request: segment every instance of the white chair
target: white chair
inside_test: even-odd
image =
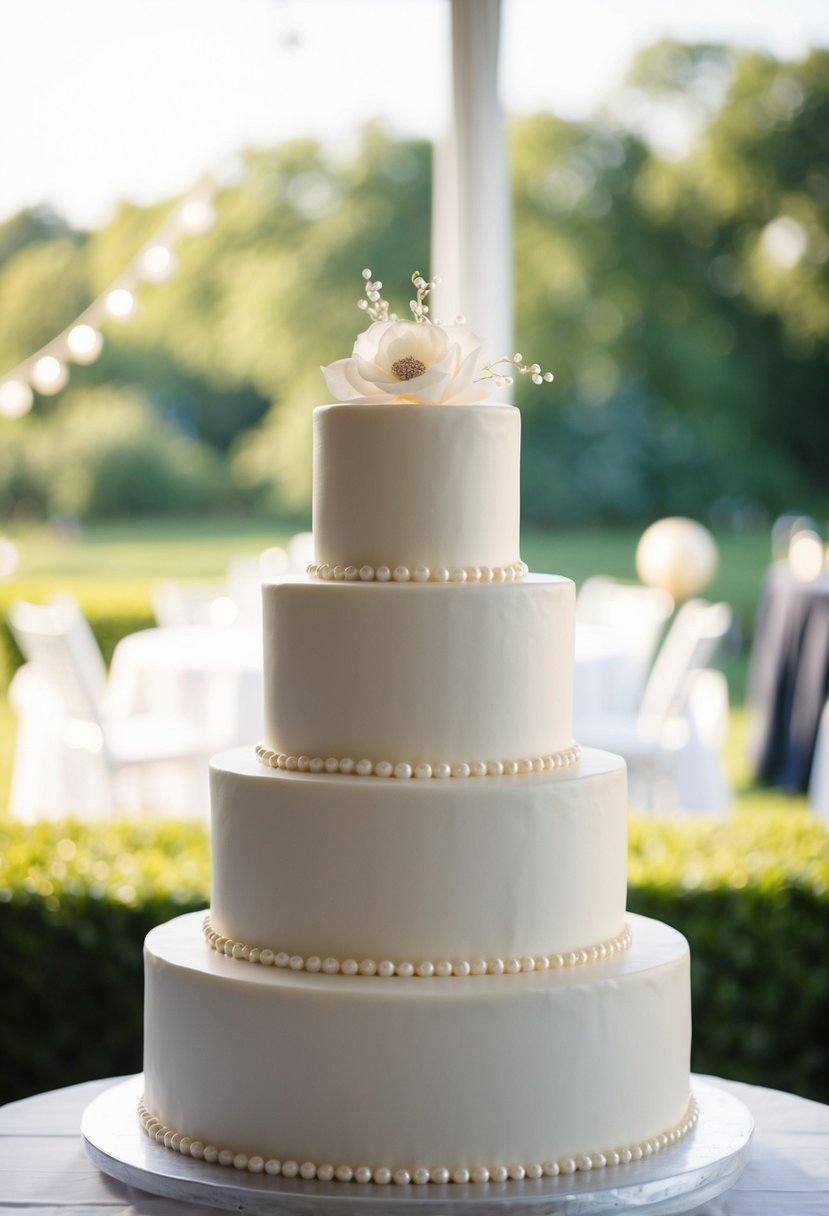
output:
[[[633,711],[639,704],[654,655],[674,608],[673,598],[665,589],[633,583],[627,583],[602,576],[596,576],[586,579],[578,591],[576,603],[576,630],[603,631],[612,637],[625,659],[625,679],[623,688],[618,688],[618,681],[612,691],[614,703],[605,707],[616,712]]]
[[[693,767],[680,768],[680,753],[696,751],[698,766],[701,751],[714,752],[709,771],[715,769],[727,717],[727,691],[724,681],[715,678],[701,684],[697,679],[730,629],[733,617],[730,607],[723,603],[712,604],[692,599],[681,606],[662,643],[646,683],[639,708],[635,713],[604,715],[582,719],[575,724],[580,744],[622,754],[628,765],[632,801],[644,809],[664,811],[669,809],[722,810],[728,802],[727,786],[708,793],[717,805],[702,807],[703,795],[692,793]],[[685,781],[677,781],[681,771]]]
[[[156,768],[169,777],[169,767],[186,762],[206,767],[213,744],[182,720],[154,715],[117,716],[107,711],[106,668],[89,624],[73,600],[61,599],[44,606],[18,602],[9,609],[10,626],[27,663],[14,677],[9,698],[20,719],[10,802],[11,814],[28,821],[74,813],[89,816],[117,811],[153,809],[143,775]],[[168,808],[183,814],[205,815],[207,806]]]
[[[685,744],[677,750],[673,792],[676,807],[689,812],[697,811],[721,815],[730,811],[733,798],[722,757],[730,722],[728,684],[723,672],[711,669],[702,669],[692,674],[689,687],[686,712],[687,732]]]

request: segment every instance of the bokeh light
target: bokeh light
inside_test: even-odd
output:
[[[67,382],[68,374],[66,367],[60,360],[51,355],[44,355],[35,362],[32,378],[33,385],[44,395],[50,395],[55,394],[61,390]]]
[[[103,342],[101,334],[89,324],[81,323],[72,328],[67,337],[67,345],[74,361],[83,364],[93,363],[102,350]]]
[[[136,302],[133,293],[124,288],[114,288],[106,297],[106,308],[109,315],[118,320],[125,320],[132,316],[135,310]]]
[[[15,379],[8,379],[0,382],[0,416],[11,419],[17,419],[24,416],[31,409],[33,402],[33,394],[29,385],[22,381]]]

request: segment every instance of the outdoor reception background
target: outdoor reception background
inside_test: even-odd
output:
[[[697,1067],[829,1099],[826,832],[801,799],[755,787],[746,755],[745,669],[774,520],[784,510],[829,519],[829,413],[826,396],[829,283],[829,27],[814,4],[730,6],[731,19],[702,4],[670,29],[642,3],[623,32],[607,4],[586,5],[578,22],[558,6],[516,2],[505,7],[504,93],[508,101],[513,204],[516,343],[556,372],[554,384],[516,389],[523,417],[523,556],[532,569],[633,578],[636,538],[661,515],[687,514],[711,526],[720,547],[720,571],[708,594],[734,606],[740,629],[722,655],[733,704],[729,759],[737,809],[727,821],[632,821],[631,906],[684,928],[693,944]],[[106,320],[99,358],[72,364],[64,389],[6,401],[0,421],[0,531],[15,548],[0,582],[0,607],[67,589],[77,596],[108,659],[118,638],[152,624],[152,589],[163,577],[215,584],[235,554],[256,554],[309,524],[310,410],[325,397],[319,366],[348,353],[359,326],[360,269],[370,266],[402,313],[412,271],[430,268],[431,139],[439,134],[448,68],[443,3],[363,4],[342,28],[342,4],[193,5],[183,0],[147,16],[94,3],[5,5],[0,60],[2,214],[0,218],[0,378],[51,340],[112,286],[194,194],[206,204],[199,230],[178,232],[168,263],[135,283],[131,315]],[[206,838],[201,824],[136,824],[16,826],[5,813],[16,722],[5,698],[0,709],[0,988],[4,996],[0,1098],[140,1065],[140,936],[174,909],[203,905],[208,889]],[[21,658],[3,629],[4,689]],[[616,61],[594,45],[602,20],[618,44]],[[525,78],[549,83],[528,96]]]

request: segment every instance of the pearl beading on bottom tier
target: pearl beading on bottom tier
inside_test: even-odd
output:
[[[632,943],[631,929],[627,924],[621,934],[597,944],[561,953],[507,957],[474,958],[469,960],[448,959],[412,961],[339,959],[314,956],[305,957],[287,952],[252,946],[217,933],[208,915],[203,922],[204,935],[209,946],[218,953],[235,959],[279,968],[316,973],[387,978],[396,977],[442,978],[493,975],[509,975],[574,967],[602,961],[628,950]]]
[[[148,1136],[166,1148],[194,1158],[252,1173],[308,1180],[367,1183],[389,1185],[505,1182],[559,1176],[635,1163],[673,1146],[693,1129],[698,1119],[698,1107],[692,1095],[685,1114],[679,1122],[665,1131],[630,1145],[537,1162],[500,1164],[453,1168],[447,1166],[398,1168],[376,1166],[305,1162],[265,1157],[218,1147],[187,1136],[168,1127],[148,1110],[142,1098],[138,1110],[141,1125]]]
[[[524,775],[552,771],[577,764],[581,758],[581,746],[575,742],[571,747],[545,755],[515,760],[477,760],[452,764],[444,762],[431,764],[362,759],[356,761],[350,758],[297,756],[277,752],[268,748],[263,744],[256,744],[255,751],[262,763],[274,769],[292,771],[403,779],[460,779],[474,777]]]

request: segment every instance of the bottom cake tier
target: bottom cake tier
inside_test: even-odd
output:
[[[631,950],[587,966],[511,975],[434,978],[330,975],[262,966],[218,954],[205,946],[201,914],[191,914],[154,929],[146,940],[145,1091],[141,1115],[147,1132],[181,1152],[251,1170],[330,1179],[388,1182],[506,1179],[635,1160],[671,1143],[694,1123],[689,1090],[690,1025],[689,952],[683,936],[660,923],[631,915]]]

